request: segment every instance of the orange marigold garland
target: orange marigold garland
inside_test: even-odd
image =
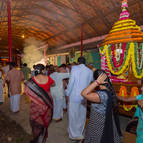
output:
[[[139,95],[139,91],[137,87],[132,87],[131,92],[131,96],[135,96]]]
[[[125,86],[121,86],[119,94],[121,96],[127,97],[127,88]],[[125,111],[130,111],[132,109],[132,105],[129,104],[129,103],[125,103],[124,102],[123,107]]]
[[[139,91],[137,87],[132,87],[131,92],[131,96],[135,96],[139,95]],[[132,105],[136,108],[138,106],[136,105]]]
[[[125,86],[121,86],[119,94],[119,96],[127,96],[127,88]]]
[[[121,86],[119,94],[119,96],[122,96],[127,97],[127,88],[125,86]],[[136,107],[136,105],[131,105],[127,103],[125,103],[124,102],[123,107],[125,111],[129,111],[134,107]],[[133,96],[131,97],[139,95],[139,92],[137,87],[132,87],[131,91],[131,95],[129,96]]]

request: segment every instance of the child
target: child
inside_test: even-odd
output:
[[[138,119],[137,134],[136,143],[142,143],[143,141],[143,103],[141,103],[142,101],[140,100],[143,100],[143,85],[141,88],[141,94],[135,97],[124,97],[118,96],[118,99],[123,101],[128,102],[138,101],[139,105],[138,105],[134,116],[139,118]]]
[[[2,72],[0,70],[0,103],[1,105],[4,101],[3,96],[3,85],[4,83],[2,77]]]

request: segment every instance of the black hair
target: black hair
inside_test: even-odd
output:
[[[16,63],[15,62],[11,62],[8,64],[12,67],[16,67]]]
[[[51,67],[53,67],[53,64],[48,65]]]
[[[85,58],[81,56],[81,57],[78,58],[78,63],[81,64],[86,64],[86,59]]]
[[[25,67],[27,67],[27,64],[25,63],[22,65]]]
[[[36,65],[35,66],[35,76],[39,74],[44,74],[42,72],[45,68],[46,67],[42,64],[38,64]]]
[[[113,98],[113,108],[114,112],[118,112],[118,100],[116,94],[116,93],[109,78],[107,74],[104,70],[98,69],[94,72],[93,77],[94,75],[94,80],[98,80],[97,79],[100,75],[104,73],[105,74],[107,75],[107,79],[104,81],[108,81],[107,82],[106,84],[102,84],[108,89],[108,92],[109,90]]]
[[[33,65],[33,69],[35,69],[36,65]]]
[[[61,68],[66,68],[66,64],[62,64],[58,67]]]

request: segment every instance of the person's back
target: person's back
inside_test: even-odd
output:
[[[79,57],[78,60],[79,65],[72,66],[71,74],[70,77],[67,89],[66,90],[66,94],[69,98],[69,106],[68,104],[69,110],[68,109],[69,115],[69,138],[73,140],[80,140],[84,138],[83,135],[84,128],[86,119],[86,105],[84,101],[84,99],[81,95],[82,90],[89,85],[93,78],[93,73],[89,68],[85,66],[85,63],[86,61],[84,57]]]
[[[6,80],[8,80],[10,93],[13,95],[16,94],[20,94],[21,92],[21,81],[24,80],[24,76],[23,73],[15,68],[11,69],[8,73],[6,77]]]
[[[55,86],[53,87],[51,87],[51,94],[53,98],[54,107],[53,114],[53,120],[60,121],[63,117],[63,112],[64,100],[65,94],[64,94],[63,79],[64,79],[69,77],[69,73],[63,73],[55,72],[50,75],[50,76],[55,82]]]
[[[34,79],[40,84],[46,84],[48,81],[48,76],[40,74],[41,75],[34,76]]]
[[[50,75],[50,76],[55,82],[55,86],[51,88],[52,92],[55,92],[53,91],[57,92],[57,96],[58,94],[58,90],[60,92],[64,92],[63,83],[63,79],[64,79],[69,77],[69,73],[63,73],[55,72]]]
[[[84,98],[81,96],[81,91],[90,84],[90,83],[93,79],[93,74],[92,70],[91,70],[84,65],[85,64],[81,64],[79,65],[73,66],[72,69],[72,74],[74,74],[74,79],[73,90],[71,90],[71,94],[70,99],[72,101],[80,101]]]
[[[23,64],[25,65],[21,68],[22,73],[23,72],[25,80],[28,80],[30,76],[28,75],[32,73],[31,72],[30,68],[27,67],[27,64]]]
[[[5,78],[5,79],[8,84],[10,99],[10,105],[11,111],[17,113],[15,112],[19,112],[20,95],[21,93],[21,81],[24,80],[24,76],[23,73],[15,68],[16,66],[14,62],[10,63],[10,70],[7,74]]]
[[[50,86],[52,85],[53,87],[54,83],[53,79],[49,76],[43,75],[45,74],[42,74],[32,77],[41,88],[43,88],[46,92],[50,92]]]
[[[53,101],[49,91],[50,90],[50,86],[54,85],[54,81],[48,76],[45,75],[45,69],[44,65],[40,64],[36,64],[38,65],[35,65],[35,72],[34,74],[35,76],[28,80],[25,84],[25,94],[30,97],[31,100],[30,105],[30,124],[32,129],[33,139],[31,142],[37,143],[39,142],[44,143],[46,140],[48,136],[48,127],[51,120],[52,114],[53,105]]]

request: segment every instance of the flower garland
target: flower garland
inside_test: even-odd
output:
[[[109,40],[108,40],[103,43],[104,45],[109,44],[122,43],[126,42],[139,41],[137,42],[142,41],[142,37],[135,38],[131,37],[133,38],[122,39],[116,40],[117,39]]]
[[[100,52],[102,55],[106,54],[107,61],[107,65],[108,65],[110,71],[115,75],[119,75],[123,73],[123,71],[124,73],[129,64],[131,58],[132,68],[133,72],[135,77],[138,78],[142,78],[143,76],[143,43],[138,47],[137,43],[136,43],[130,42],[132,43],[128,43],[127,42],[126,47],[124,43],[123,50],[123,51],[121,55],[120,62],[118,65],[117,62],[115,58],[115,47],[112,45],[112,47],[110,47],[111,45],[105,45],[103,48],[102,46],[103,50],[101,50],[101,48],[100,47]],[[141,49],[141,56],[140,65],[139,62],[139,58],[140,58],[138,53],[138,49]]]
[[[123,43],[123,50],[121,54],[120,62],[121,63],[117,64],[115,56],[115,48],[113,43],[112,45],[112,51],[113,61],[113,65],[117,68],[121,66],[124,60],[124,56],[125,52],[126,43]]]
[[[125,86],[121,86],[119,94],[119,96],[122,96],[127,97],[127,88]],[[132,97],[135,96],[139,95],[139,91],[137,87],[132,87],[130,96]],[[123,104],[123,107],[125,111],[129,111],[134,107],[138,107],[135,105],[130,105],[126,103],[127,104]]]
[[[111,45],[104,45],[106,46],[102,47],[99,49],[100,53],[100,54],[104,55],[106,51],[109,47]]]
[[[110,36],[115,35],[113,36],[118,36],[120,34],[127,34],[131,32],[131,30],[127,30],[119,32],[109,33],[106,39]],[[137,30],[132,30],[132,33],[137,33],[139,31]]]
[[[131,32],[133,33],[125,33],[127,34],[124,33],[116,35],[112,34],[114,33],[110,34],[110,37],[108,34],[108,37],[104,40],[107,41],[111,39],[113,40],[114,39],[118,39],[122,37],[123,39],[123,37],[126,38],[130,38],[132,36],[137,36],[135,37],[140,36],[142,36],[142,33],[135,33]]]
[[[132,97],[135,96],[139,95],[139,91],[137,87],[132,87],[131,91],[131,95]]]
[[[127,88],[124,86],[122,86],[120,87],[119,96],[123,96],[124,97],[125,96],[126,98],[127,94]]]
[[[108,49],[110,57],[110,63],[112,67],[112,69],[116,72],[120,70],[123,66],[125,62],[125,59],[123,62],[123,64],[118,68],[114,66],[113,61],[113,55],[111,47],[110,49]],[[125,57],[123,58],[126,59],[127,55],[126,57],[126,54],[124,54]],[[107,63],[107,65],[108,65],[108,64]]]
[[[126,20],[118,21],[114,24],[114,26],[120,24],[125,23],[128,22],[126,23],[134,22],[136,24],[135,20],[129,19],[124,19]]]
[[[143,44],[142,42],[138,48],[138,43],[135,43],[135,56],[136,64],[138,65],[136,65],[139,70],[141,70],[143,67]],[[141,52],[140,56],[139,54],[139,51],[138,50],[142,51]],[[140,59],[140,65],[139,62],[139,57]]]
[[[120,69],[114,67],[113,63],[111,62],[113,62],[111,57],[111,53],[109,57],[110,48],[107,50],[106,51],[107,64],[109,68],[109,69],[111,72],[112,73],[116,75],[119,75],[123,73],[126,69],[129,64],[130,56],[131,56],[131,52],[130,47],[129,49],[128,46],[130,44],[127,44],[126,49],[127,47],[128,49],[126,51],[127,53],[123,55],[127,57],[124,58],[124,61],[121,67],[120,68]]]
[[[142,29],[138,26],[136,25],[134,26],[122,27],[123,28],[113,29],[109,32],[111,33],[112,32],[124,30],[132,29],[136,29],[140,30]]]
[[[131,97],[139,95],[139,91],[137,87],[132,87],[131,92]],[[134,106],[136,109],[137,105],[132,105],[132,109]]]
[[[143,76],[143,67],[139,72],[138,66],[137,68],[137,63],[135,59],[135,47],[134,43],[131,43],[130,45],[131,55],[132,59],[131,57],[132,63],[132,69],[134,74],[136,78],[142,78]]]
[[[125,86],[121,86],[119,94],[119,96],[127,97],[127,88]],[[124,106],[123,107],[125,111],[130,111],[132,109],[132,105],[127,105],[127,103],[122,105]]]

